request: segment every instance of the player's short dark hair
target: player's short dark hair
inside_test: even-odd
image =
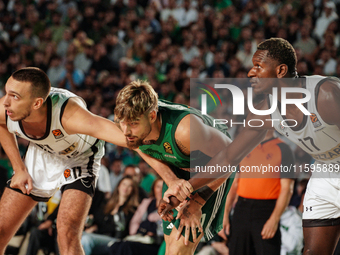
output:
[[[16,71],[12,74],[12,78],[18,81],[23,82],[29,82],[31,85],[31,96],[34,98],[44,98],[44,102],[49,94],[51,86],[50,81],[46,73],[40,69],[35,67],[25,67],[27,68],[23,68]]]
[[[293,76],[295,76],[296,69],[297,59],[295,51],[293,47],[287,40],[280,38],[271,38],[262,42],[258,45],[257,50],[267,50],[268,52],[267,56],[279,62],[279,64],[283,64],[287,65],[289,74]]]

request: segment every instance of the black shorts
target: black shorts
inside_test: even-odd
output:
[[[94,196],[95,188],[95,178],[93,177],[84,177],[86,178],[79,179],[72,183],[66,184],[61,187],[61,191],[62,193],[66,190],[71,189],[79,190],[84,192],[92,197]],[[31,197],[34,201],[41,202],[46,202],[52,197],[43,197],[35,196],[31,194],[23,194],[25,195]],[[7,188],[9,188],[22,194],[24,193],[19,189],[14,188],[10,187],[11,182],[11,178],[7,183]]]

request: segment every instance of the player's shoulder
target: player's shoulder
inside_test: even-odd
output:
[[[67,119],[74,115],[79,109],[87,109],[85,108],[83,100],[79,97],[71,97],[66,101],[62,107],[63,109],[62,119]]]
[[[195,131],[195,133],[199,130],[200,130],[206,127],[202,119],[194,114],[188,114],[181,119],[176,129],[175,133],[176,139],[190,139],[190,135],[191,131]]]
[[[326,78],[324,82],[320,85],[320,88],[319,95],[325,94],[334,95],[333,93],[340,93],[340,81],[338,78],[334,77],[328,77],[330,78]]]
[[[325,80],[320,86],[319,89],[317,96],[317,100],[318,108],[327,106],[328,107],[332,107],[333,104],[338,103],[340,96],[340,82],[339,78],[331,77],[326,79]]]

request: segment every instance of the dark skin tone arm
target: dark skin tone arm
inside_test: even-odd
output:
[[[229,165],[233,166],[237,166],[245,156],[249,154],[264,138],[268,129],[271,129],[272,121],[265,121],[271,117],[267,115],[263,116],[259,116],[249,113],[246,122],[247,124],[249,119],[262,119],[265,125],[261,128],[248,127],[247,125],[241,131],[231,144],[226,147],[222,150],[209,161],[207,165],[215,166],[218,165],[228,166]],[[194,191],[213,181],[219,178],[224,178],[224,173],[219,173],[211,174],[208,178],[204,178],[205,173],[199,173],[196,177],[190,180],[189,181],[193,187]],[[265,100],[259,104],[258,109],[267,109],[267,101]],[[253,125],[257,125],[254,121]]]
[[[319,113],[322,118],[326,123],[332,125],[336,125],[340,130],[340,117],[339,113],[340,109],[340,84],[335,81],[325,81],[320,87],[317,103],[317,108]]]
[[[217,163],[225,165],[229,165],[235,166],[260,143],[265,135],[266,130],[271,128],[271,121],[264,121],[265,125],[261,128],[255,128],[245,127],[230,145],[215,156],[207,165],[216,165]],[[325,122],[331,125],[336,125],[340,130],[340,117],[339,113],[340,109],[340,84],[336,81],[325,81],[320,87],[318,98],[318,110],[320,115]],[[211,178],[204,178],[204,174],[199,174],[203,177],[201,179],[199,175],[196,176],[199,178],[194,178],[189,181],[193,187],[194,191],[198,189],[217,178],[224,177],[220,174],[217,174]],[[247,116],[247,120],[252,119],[270,119],[270,116],[256,116],[252,114]],[[264,100],[258,109],[267,109],[267,101]]]

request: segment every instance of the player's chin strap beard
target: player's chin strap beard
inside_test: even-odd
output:
[[[147,145],[155,144],[159,137],[160,136],[156,137],[156,139],[150,140],[144,140],[143,139],[142,144]],[[159,118],[159,124],[160,122],[159,129],[160,130],[161,130],[162,122],[161,114],[159,112],[159,116],[157,111],[157,118]],[[150,133],[152,130],[151,128]]]

